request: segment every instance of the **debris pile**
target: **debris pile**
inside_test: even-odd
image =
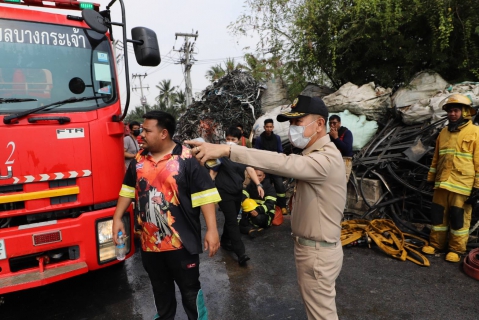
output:
[[[260,84],[249,73],[238,70],[234,70],[223,77],[203,91],[201,99],[188,106],[187,110],[180,118],[178,122],[175,138],[181,141],[194,138],[201,137],[206,141],[216,143],[224,142],[224,132],[230,125],[242,124],[247,134],[249,129],[253,127],[254,122],[257,117],[261,115],[261,95]]]
[[[387,217],[396,221],[399,215],[407,215],[407,221],[427,223],[430,219],[424,213],[429,211],[433,191],[426,183],[427,175],[434,151],[434,144],[440,128],[446,119],[432,125],[421,125],[407,126],[392,118],[370,141],[364,148],[353,157],[353,168],[357,183],[353,180],[353,185],[358,193],[364,200],[363,179],[368,178],[379,179],[383,187],[383,193],[376,203],[368,203],[367,199],[364,202],[368,209],[362,216],[364,218]]]
[[[365,115],[368,120],[382,121],[387,115],[388,111],[391,107],[391,88],[386,89],[376,85],[372,82],[359,86],[348,82],[342,86],[335,92],[322,98],[328,108],[330,113],[335,113],[347,110],[356,115]]]
[[[474,105],[479,105],[479,83],[475,82],[464,82],[456,84],[449,84],[438,74],[431,71],[419,72],[408,85],[397,90],[391,98],[394,106],[400,115],[404,124],[415,124],[422,123],[426,121],[437,121],[447,114],[440,108],[440,102],[453,93],[460,93],[469,97]]]

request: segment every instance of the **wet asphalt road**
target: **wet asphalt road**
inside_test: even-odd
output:
[[[431,258],[431,268],[420,267],[410,262],[401,262],[384,255],[376,248],[353,247],[345,249],[343,269],[337,282],[337,304],[339,317],[343,320],[374,319],[449,319],[479,320],[479,282],[466,276],[458,264],[445,263],[443,255]],[[210,258],[205,254],[201,255],[200,276],[211,320],[237,320],[287,319],[306,320],[305,314],[297,286],[292,241],[289,237],[290,227],[289,215],[282,226],[269,228],[262,238],[253,239],[243,236],[247,253],[252,258],[247,267],[239,267],[233,254],[221,249],[215,257]],[[123,320],[152,319],[155,312],[149,280],[141,265],[138,252],[122,266],[104,269],[43,287],[4,295],[5,304],[0,309],[0,320],[25,319],[66,319],[73,320],[96,319],[119,319]],[[176,320],[187,320],[182,308],[179,292],[176,293],[179,302]],[[221,211],[218,215],[218,225],[222,227],[222,216]]]

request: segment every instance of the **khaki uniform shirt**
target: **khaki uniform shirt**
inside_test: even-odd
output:
[[[344,164],[341,154],[336,147],[330,140],[329,134],[316,141],[312,146],[302,151],[302,155],[287,155],[260,150],[250,149],[235,145],[231,146],[231,152],[230,159],[235,162],[246,164],[264,171],[264,172],[290,178],[297,179],[296,192],[293,202],[291,224],[293,235],[312,240],[333,243],[340,241],[341,222],[346,201],[346,181]]]

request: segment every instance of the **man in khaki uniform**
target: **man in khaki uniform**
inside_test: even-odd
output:
[[[302,155],[286,155],[261,150],[249,149],[240,146],[216,145],[192,141],[185,142],[193,146],[192,152],[203,165],[208,160],[229,156],[232,161],[243,163],[269,173],[297,179],[296,191],[294,196],[291,223],[295,248],[294,248],[298,282],[308,318],[331,320],[338,319],[335,301],[335,281],[341,270],[343,255],[340,239],[341,222],[346,199],[346,180],[344,163],[340,153],[327,135],[325,123],[328,118],[328,110],[320,98],[300,96],[291,104],[291,112],[283,113],[277,116],[278,122],[290,120],[289,139],[294,146],[303,149]]]

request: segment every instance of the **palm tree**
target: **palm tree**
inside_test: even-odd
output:
[[[184,109],[187,107],[181,108],[179,108],[175,106],[167,106],[165,102],[161,101],[156,105],[155,104],[155,109],[158,110],[166,112],[170,114],[177,120],[178,120],[180,116],[184,111]]]
[[[156,110],[165,111],[163,112],[168,112],[169,107],[168,107],[164,101],[160,101],[159,103],[155,105],[156,109]]]
[[[222,67],[221,64],[218,64],[213,66],[206,72],[205,76],[209,81],[213,83],[215,81],[224,76],[226,72],[225,71]]]
[[[136,121],[141,123],[145,120],[141,117],[145,114],[144,110],[145,108],[147,113],[149,111],[155,109],[155,106],[151,107],[153,106],[146,105],[144,109],[143,107],[144,106],[137,106],[128,113],[124,120],[125,123],[129,123],[133,121]]]
[[[165,103],[167,107],[169,107],[174,99],[174,98],[176,87],[171,85],[171,80],[167,79],[169,80],[162,80],[156,87],[159,89],[160,93],[155,99],[159,102],[163,102]]]
[[[180,109],[184,109],[186,106],[186,99],[185,92],[181,90],[177,90],[175,93],[174,106],[175,106]]]
[[[226,73],[229,73],[237,69],[241,69],[244,67],[240,64],[235,64],[235,62],[234,58],[229,58],[224,62],[225,66],[225,69]]]
[[[246,54],[244,59],[245,59],[246,64],[242,66],[246,71],[250,72],[254,79],[263,82],[267,80],[271,77],[272,68],[268,66],[272,63],[271,59],[267,60],[263,59],[261,60],[251,54]]]

